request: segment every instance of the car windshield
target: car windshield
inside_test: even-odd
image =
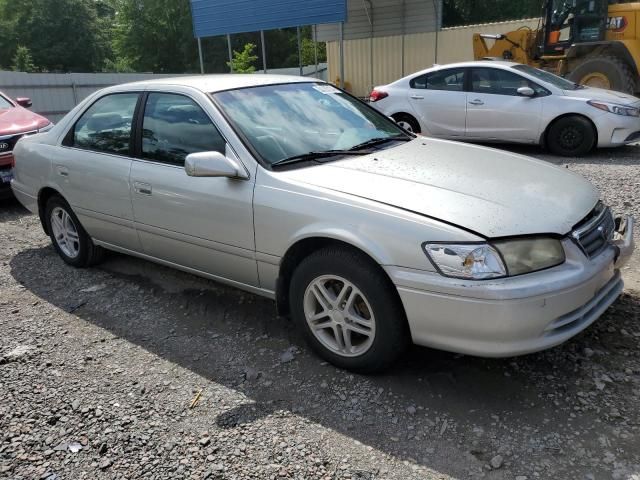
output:
[[[532,76],[542,81],[564,90],[575,90],[583,87],[575,83],[558,76],[549,72],[526,65],[518,65],[511,67],[514,69]]]
[[[0,96],[0,109],[6,109],[13,108],[14,106],[11,102],[1,95]]]
[[[342,152],[362,146],[370,147],[377,140],[386,145],[385,139],[401,138],[406,139],[410,138],[404,131],[389,119],[358,100],[327,84],[315,83],[290,83],[246,88],[216,93],[214,97],[233,125],[240,131],[263,160],[270,165],[312,153]]]

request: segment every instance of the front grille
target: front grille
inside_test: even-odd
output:
[[[640,130],[629,135],[625,140],[625,142],[630,142],[637,141],[639,138],[640,140]]]
[[[19,139],[26,135],[29,135],[37,132],[33,131],[31,132],[25,132],[17,134],[4,136],[0,136],[0,156],[8,154],[12,152],[15,146]]]
[[[573,230],[571,236],[588,258],[592,258],[601,253],[613,239],[615,228],[615,223],[613,215],[609,207],[605,206],[601,201],[596,206],[585,219],[580,222]]]

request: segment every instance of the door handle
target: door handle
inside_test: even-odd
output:
[[[424,99],[424,96],[416,95],[411,95],[411,97],[409,98],[413,99],[420,100]]]
[[[62,176],[67,177],[69,176],[69,172],[67,167],[59,165],[57,165],[56,168],[57,173]]]
[[[134,188],[137,193],[145,195],[151,195],[152,193],[152,188],[151,184],[136,181],[135,183],[134,181]]]
[[[483,101],[479,99],[474,99],[476,100],[469,101],[469,104],[474,105],[484,105],[484,103]]]

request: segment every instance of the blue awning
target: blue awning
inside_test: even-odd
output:
[[[346,21],[347,11],[346,0],[191,0],[191,8],[195,36],[200,38],[212,36],[240,33],[317,24],[333,23]]]

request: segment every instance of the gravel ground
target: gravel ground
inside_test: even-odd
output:
[[[22,479],[197,478],[228,479],[520,479],[640,479],[640,280],[638,256],[623,273],[628,286],[623,296],[593,327],[562,346],[546,352],[513,359],[486,360],[415,347],[391,372],[370,378],[339,371],[310,354],[288,322],[275,316],[272,302],[140,260],[113,254],[101,267],[82,271],[68,267],[57,257],[35,218],[13,202],[0,204],[0,380],[0,478]],[[613,151],[602,151],[566,166],[594,181],[609,204],[640,217],[640,146]],[[556,163],[561,162],[534,149],[512,149]]]

